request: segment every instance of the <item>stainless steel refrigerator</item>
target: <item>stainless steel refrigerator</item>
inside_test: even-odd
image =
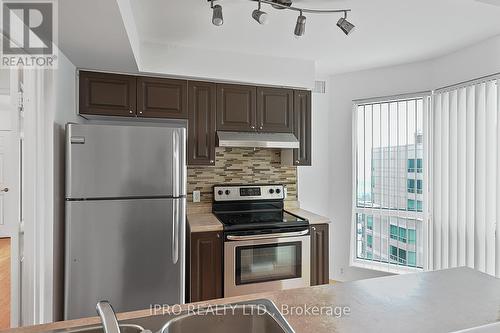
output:
[[[109,300],[117,312],[150,308],[150,304],[176,304],[184,302],[186,173],[185,150],[186,134],[183,128],[67,124],[66,129],[66,148],[65,299],[65,320],[95,315],[95,305],[100,300]]]

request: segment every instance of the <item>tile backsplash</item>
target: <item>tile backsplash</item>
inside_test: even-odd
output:
[[[269,184],[273,183],[286,185],[287,189],[288,195],[286,200],[297,200],[297,168],[294,166],[281,166],[281,149],[275,149],[232,148],[224,148],[218,147],[216,150],[216,159],[215,166],[209,167],[188,167],[188,182],[187,186],[188,192],[188,202],[192,202],[192,192],[196,190],[201,191],[201,203],[212,203],[213,195],[212,191],[213,185],[222,184]]]

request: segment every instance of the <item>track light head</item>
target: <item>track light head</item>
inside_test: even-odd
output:
[[[345,17],[339,19],[338,23],[337,21],[337,26],[347,35],[348,35],[354,30],[355,26],[355,25],[348,21],[347,20],[347,14],[346,12]]]
[[[220,5],[213,5],[213,2],[212,4],[213,14],[212,19],[212,23],[217,26],[221,26],[223,23],[223,19],[222,6]]]
[[[258,9],[257,9],[252,12],[252,17],[260,24],[266,24],[268,21],[267,13]]]
[[[296,37],[300,37],[304,35],[305,33],[305,31],[306,17],[302,15],[302,12],[298,17],[294,32],[294,33]]]

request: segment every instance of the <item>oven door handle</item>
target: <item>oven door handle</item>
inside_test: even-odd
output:
[[[233,241],[255,240],[267,239],[271,239],[287,237],[306,236],[309,232],[309,230],[305,230],[298,232],[276,233],[271,234],[255,235],[244,236],[230,235],[227,236],[227,239]]]

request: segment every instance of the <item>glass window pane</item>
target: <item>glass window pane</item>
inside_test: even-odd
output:
[[[371,182],[372,178],[373,142],[373,116],[372,107],[373,106],[369,105],[365,107],[364,115],[365,123],[365,160],[364,165],[365,169],[364,174],[364,205],[366,207],[372,207],[372,186]]]
[[[398,238],[398,227],[395,225],[391,224],[390,227],[390,234],[391,238],[396,239]]]
[[[406,251],[402,249],[399,249],[399,263],[402,264],[406,264]]]
[[[412,266],[415,267],[416,265],[416,253],[412,251],[409,251],[408,254],[408,266]]]
[[[358,258],[373,261],[387,262],[400,265],[411,265],[422,268],[423,249],[422,238],[422,227],[423,213],[423,178],[424,164],[423,143],[423,98],[411,99],[362,105],[357,107],[356,188],[356,206],[360,208],[372,208],[376,215],[364,215],[361,210],[356,212],[356,249]],[[406,210],[418,215],[417,220],[405,218]],[[400,210],[396,218],[394,214],[385,214],[392,210]]]
[[[416,230],[412,229],[408,229],[408,242],[411,244],[415,244],[416,240]]]
[[[407,237],[406,235],[407,231],[405,228],[401,228],[400,226],[399,231],[399,240],[402,242],[406,243]]]
[[[356,182],[357,190],[357,207],[363,207],[364,205],[364,154],[365,146],[364,142],[365,138],[364,127],[365,127],[364,116],[364,106],[358,107],[357,126],[357,151],[356,166],[357,178]]]

